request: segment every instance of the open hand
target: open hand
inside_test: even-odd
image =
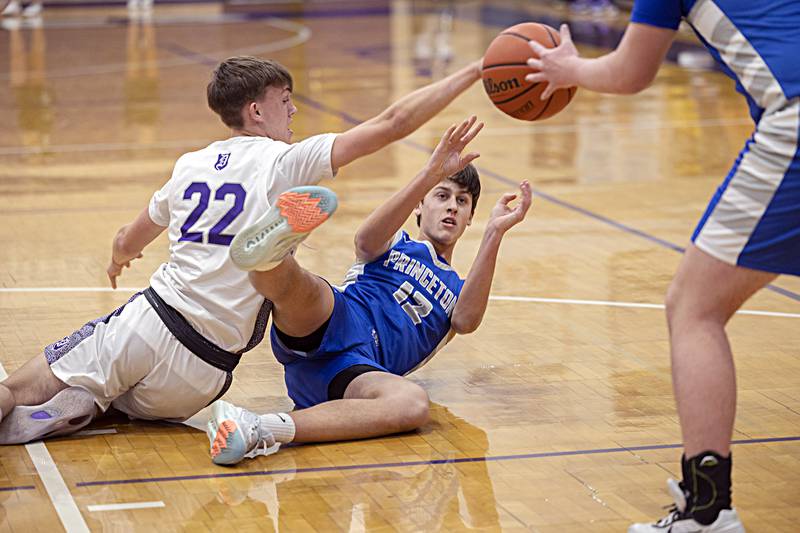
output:
[[[518,195],[513,193],[505,193],[498,201],[491,213],[489,223],[503,233],[524,219],[529,209],[532,202],[532,193],[530,183],[525,179],[520,185],[520,192],[521,200],[515,207],[509,207],[509,203],[516,199]]]
[[[548,48],[533,40],[529,41],[529,45],[538,58],[530,58],[527,62],[528,66],[537,71],[533,73],[526,75],[525,80],[531,83],[537,83],[544,82],[548,84],[541,94],[541,99],[546,100],[558,89],[577,85],[575,59],[579,59],[579,55],[571,37],[567,24],[562,24],[560,28],[561,43],[555,48]]]
[[[451,176],[464,168],[472,161],[479,157],[478,152],[472,152],[462,155],[464,148],[471,142],[484,126],[483,122],[478,122],[474,115],[458,124],[452,124],[444,134],[431,156],[428,163],[429,169],[441,179]]]

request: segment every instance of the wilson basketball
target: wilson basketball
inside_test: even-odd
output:
[[[546,82],[530,83],[525,80],[525,76],[534,71],[527,65],[526,60],[536,55],[527,43],[531,40],[535,40],[547,48],[555,48],[560,42],[560,36],[557,30],[545,24],[530,22],[518,24],[503,30],[490,44],[483,58],[482,75],[484,88],[493,104],[503,112],[515,118],[528,121],[542,120],[551,117],[566,107],[577,91],[577,87],[558,89],[547,100],[541,100],[540,96],[546,86]]]

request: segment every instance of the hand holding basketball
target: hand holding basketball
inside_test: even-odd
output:
[[[464,168],[472,161],[479,157],[479,153],[473,151],[462,156],[461,152],[477,135],[484,126],[483,122],[477,122],[477,118],[473,115],[459,124],[453,124],[446,131],[429,159],[428,166],[432,173],[442,178],[451,176]]]
[[[577,82],[572,61],[579,57],[577,50],[573,43],[569,29],[565,23],[560,26],[560,44],[554,48],[548,48],[531,39],[528,44],[536,56],[528,59],[527,63],[535,72],[525,76],[525,81],[532,83],[546,82],[547,86],[541,95],[542,100],[549,98],[557,89],[576,86]]]
[[[484,54],[481,74],[485,91],[494,105],[503,112],[515,118],[528,121],[542,120],[551,117],[568,105],[576,91],[576,87],[567,87],[556,90],[541,82],[533,82],[528,79],[531,73],[529,63],[532,53],[531,49],[550,51],[559,48],[560,41],[559,34],[555,29],[541,23],[527,22],[504,29],[491,43]]]

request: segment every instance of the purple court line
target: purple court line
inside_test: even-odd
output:
[[[573,211],[635,236],[645,239],[653,243],[680,253],[685,252],[684,248],[648,233],[555,197],[538,189],[532,188],[535,195],[548,202]],[[328,106],[322,103],[297,93],[293,93],[293,98],[319,111],[340,117],[344,121],[354,125],[359,124],[363,121],[343,111]],[[216,67],[218,60],[195,52],[175,43],[168,43],[162,46],[166,50],[177,55],[185,57],[202,64]],[[765,289],[800,302],[800,294],[773,284],[768,284]],[[507,177],[482,167],[477,167],[479,171],[500,182],[516,187],[517,182]],[[429,148],[411,140],[405,139],[398,142],[430,154]]]
[[[35,490],[36,488],[37,487],[31,485],[27,485],[25,486],[18,486],[4,487],[0,487],[0,492],[6,492],[24,490]]]
[[[239,472],[216,474],[204,474],[180,476],[123,479],[100,481],[80,482],[76,483],[75,487],[83,487],[165,482],[231,478],[273,476],[271,475],[346,471],[385,468],[398,468],[447,464],[507,461],[511,460],[530,459],[615,453],[628,453],[654,450],[682,448],[682,444],[662,444],[627,447],[594,449],[494,456],[488,456],[386,463],[374,463],[321,467]],[[800,436],[764,438],[738,440],[731,441],[735,445],[800,441]]]

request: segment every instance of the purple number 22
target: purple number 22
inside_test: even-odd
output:
[[[243,210],[246,196],[246,192],[242,185],[237,183],[225,183],[217,189],[214,195],[214,200],[224,200],[229,195],[234,195],[234,204],[217,223],[209,230],[207,243],[229,246],[234,236],[222,233]],[[192,182],[184,193],[183,200],[190,200],[196,193],[200,196],[198,204],[190,214],[181,228],[181,236],[178,241],[203,242],[203,233],[188,231],[196,223],[208,207],[211,194],[208,184],[201,182]]]

